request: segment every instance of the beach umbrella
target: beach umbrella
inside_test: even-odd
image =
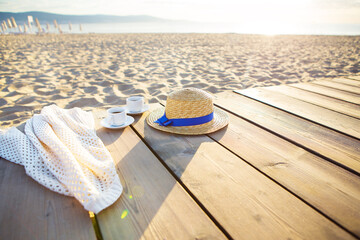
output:
[[[13,28],[17,28],[17,25],[15,20],[12,16],[11,19],[11,21]]]
[[[72,26],[70,21],[69,23],[69,31],[73,30],[72,29]]]
[[[58,24],[56,20],[52,21],[54,22],[54,28],[57,29],[58,29]]]
[[[28,29],[27,25],[26,24],[25,22],[24,25],[24,33],[27,33]]]
[[[37,27],[41,25],[40,24],[37,18],[35,18],[35,24]]]
[[[31,16],[26,17],[28,18],[28,22],[29,30],[30,32],[32,28],[33,18],[33,17]]]
[[[33,17],[31,16],[26,17],[28,18],[28,23],[30,26],[33,22]]]
[[[19,25],[18,24],[19,32],[23,32],[22,29],[21,25]]]
[[[3,21],[2,24],[2,28],[4,32],[8,29],[7,28],[5,21]]]
[[[12,25],[10,19],[7,19],[7,23],[9,28],[12,28]]]
[[[35,18],[35,22],[38,29],[38,32],[41,33],[42,31],[41,26],[37,18]]]

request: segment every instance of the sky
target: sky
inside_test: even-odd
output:
[[[360,0],[105,0],[0,0],[0,11],[18,12],[33,11],[43,11],[62,14],[96,14],[127,15],[149,15],[162,18],[178,20],[185,20],[201,22],[213,22],[247,24],[245,25],[277,31],[276,29],[292,28],[298,25],[311,24],[320,24],[336,25],[347,24],[360,25]]]

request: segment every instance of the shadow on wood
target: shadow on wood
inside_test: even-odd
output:
[[[114,204],[97,215],[98,222],[104,239],[183,239],[212,238],[221,239],[225,237],[221,232],[202,210],[186,192],[176,180],[166,169],[133,130],[129,127],[118,132],[116,132],[101,128],[97,131],[99,135],[112,155],[114,159],[118,173],[124,188],[122,195]],[[159,142],[166,143],[165,139],[167,134],[160,133],[155,136]],[[182,148],[182,146],[169,146],[169,149],[188,150],[188,148]],[[183,152],[189,156],[188,161],[191,161],[192,152]],[[183,161],[183,169],[189,162]],[[138,125],[141,121],[135,121],[134,125]],[[137,116],[135,120],[139,120],[142,116]],[[177,173],[181,175],[182,171],[180,169]]]
[[[68,197],[52,191],[44,187],[25,174],[24,168],[21,166],[0,158],[0,191],[1,195],[0,200],[0,239],[4,239],[8,240],[15,239],[96,239],[93,227],[87,211],[85,211],[79,202],[74,197]]]

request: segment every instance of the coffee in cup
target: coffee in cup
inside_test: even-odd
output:
[[[115,126],[119,126],[123,125],[126,121],[126,113],[125,108],[121,107],[114,107],[107,110],[108,115],[107,119],[109,124]]]

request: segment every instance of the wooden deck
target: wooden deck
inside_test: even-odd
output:
[[[113,156],[125,191],[117,202],[93,218],[73,198],[65,197],[47,190],[25,175],[23,168],[0,159],[0,239],[228,239],[360,239],[360,76],[325,81],[251,89],[217,94],[215,104],[229,112],[230,122],[228,127],[212,134],[200,136],[183,136],[165,133],[149,127],[144,121],[148,113],[137,117],[133,125],[123,130],[110,130],[100,127],[99,122],[105,115],[104,111],[96,111],[98,134]],[[151,105],[152,109],[159,107],[161,103]]]

